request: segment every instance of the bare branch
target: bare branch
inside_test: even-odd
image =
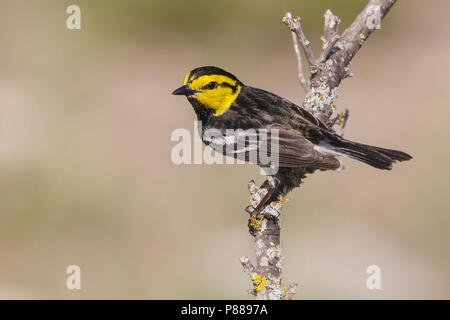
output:
[[[348,65],[354,56],[369,36],[377,27],[392,6],[397,0],[371,0],[351,25],[336,42],[332,50],[327,56],[326,61],[318,66],[318,72],[311,75],[311,91],[307,95],[302,106],[311,112],[325,123],[330,124],[329,120],[334,111],[333,105],[337,95],[337,89],[342,79],[353,76],[353,73],[349,70]],[[326,18],[332,16],[326,15]]]
[[[309,41],[304,34],[300,23],[301,17],[289,17],[285,15],[282,20],[289,28],[293,32],[295,33],[302,46],[304,50],[305,56],[308,62],[311,75],[317,72],[316,60],[315,60],[313,52]]]
[[[309,89],[309,85],[310,86],[309,82],[306,78],[303,72],[302,59],[299,45],[298,41],[297,36],[296,34],[292,32],[291,34],[295,53],[297,58],[297,67],[298,71],[297,76],[299,81],[301,85],[306,91],[306,93]],[[291,19],[293,15],[289,12],[287,12],[285,16],[289,19]]]
[[[335,16],[329,9],[325,12],[324,17],[324,32],[322,40],[322,46],[324,50],[328,45],[330,40],[334,38],[338,31],[338,26],[341,21],[337,16]]]
[[[331,89],[336,88],[345,77],[349,75],[347,66],[365,41],[376,28],[397,0],[371,0],[350,26],[345,31],[335,45],[338,50],[330,56],[324,68],[320,68],[312,81],[312,86],[317,87],[324,83]]]
[[[349,28],[346,29],[339,43],[343,50],[344,64],[347,65],[371,34],[378,26],[381,21],[395,3],[398,0],[371,0],[368,4],[358,16]]]

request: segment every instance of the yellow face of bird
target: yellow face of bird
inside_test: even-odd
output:
[[[241,89],[241,83],[229,76],[221,74],[209,74],[197,76],[190,71],[185,78],[183,83],[186,89],[189,93],[187,96],[194,98],[206,107],[214,110],[214,115],[218,116],[224,113],[228,109],[239,94]]]

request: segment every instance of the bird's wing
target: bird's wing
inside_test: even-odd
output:
[[[314,145],[303,136],[294,130],[280,127],[272,126],[270,132],[271,132],[270,139],[272,141],[278,142],[278,149],[279,167],[311,167],[323,169],[336,169],[340,167],[340,162],[333,156],[324,154],[314,149]],[[278,137],[276,137],[275,131],[278,131]]]
[[[291,110],[296,113],[300,114],[304,119],[310,122],[314,125],[329,132],[333,133],[333,130],[326,124],[318,118],[308,111],[302,107],[295,104],[287,99],[265,90],[251,87],[246,87],[250,90],[247,90],[247,96],[251,98],[257,105],[266,104],[278,108],[282,107],[283,108]]]
[[[243,130],[239,133],[235,132],[231,134],[221,137],[210,137],[205,133],[204,138],[213,149],[218,152],[251,163],[256,163],[263,167],[273,166],[290,168],[311,167],[322,169],[336,169],[340,167],[340,163],[334,156],[324,154],[314,149],[314,145],[297,131],[277,125],[271,125],[257,130],[251,129],[247,130]]]

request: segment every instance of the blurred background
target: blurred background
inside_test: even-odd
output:
[[[246,207],[250,201],[246,183],[254,177],[259,184],[263,179],[255,165],[173,165],[170,156],[175,143],[169,139],[174,129],[186,128],[193,133],[194,112],[186,99],[170,95],[192,68],[213,64],[232,72],[245,83],[268,90],[301,104],[305,93],[296,80],[296,60],[287,28],[280,21],[286,10],[302,17],[304,30],[318,54],[325,10],[329,8],[341,18],[341,33],[368,2],[352,0],[238,1],[158,1],[144,0],[10,1],[0,0],[0,298],[117,299],[252,299],[246,292],[252,284],[242,270],[238,257],[248,255],[254,259],[253,239],[248,233]],[[343,80],[336,103],[340,110],[351,109],[345,137],[356,141],[408,151],[415,159],[395,166],[391,172],[384,172],[352,160],[345,160],[346,170],[339,172],[320,172],[308,177],[302,187],[290,194],[282,215],[282,246],[286,257],[283,281],[299,283],[297,299],[450,299],[450,210],[449,187],[450,174],[449,127],[450,44],[445,30],[450,30],[449,1],[399,1],[352,61],[351,68],[357,77]],[[73,3],[81,7],[82,30],[66,29],[66,8]],[[366,289],[366,267],[373,264],[380,266],[382,290]],[[66,290],[67,266],[80,265],[82,290]]]

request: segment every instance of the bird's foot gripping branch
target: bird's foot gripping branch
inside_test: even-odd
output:
[[[348,117],[348,112],[337,113],[334,102],[337,96],[337,89],[342,80],[353,75],[348,66],[350,62],[362,45],[374,30],[379,28],[381,21],[397,0],[371,0],[350,26],[345,30],[342,36],[338,36],[338,25],[341,20],[328,9],[324,15],[324,32],[321,38],[322,44],[322,51],[319,58],[315,58],[309,42],[302,30],[299,17],[293,17],[289,12],[283,17],[283,21],[292,33],[293,43],[298,65],[298,80],[307,93],[302,107],[311,113],[320,121],[319,125],[329,128],[336,124],[341,127],[337,130],[341,136]],[[250,292],[255,295],[257,299],[272,299],[276,300],[291,299],[296,292],[297,284],[282,286],[281,277],[284,259],[280,245],[280,214],[287,195],[291,190],[299,186],[306,174],[312,173],[316,170],[307,167],[300,168],[282,169],[276,174],[276,178],[279,182],[275,189],[271,180],[266,180],[259,188],[252,180],[249,184],[251,206],[247,207],[246,211],[250,214],[249,223],[249,230],[255,241],[256,265],[252,264],[247,256],[241,257],[240,261],[245,271],[249,276],[253,286]],[[308,78],[304,75],[303,70],[300,46],[302,47],[308,64],[310,74]],[[337,114],[333,119],[333,114]]]

